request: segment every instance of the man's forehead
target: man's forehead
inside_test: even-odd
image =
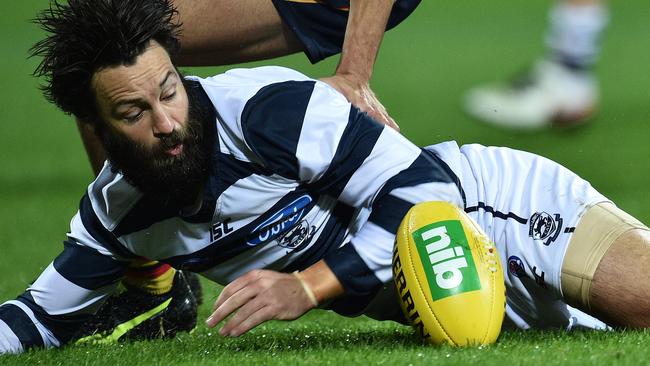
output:
[[[140,92],[161,86],[165,83],[176,78],[176,71],[165,49],[160,46],[156,43],[152,43],[143,53],[138,56],[133,64],[129,65],[121,65],[103,68],[96,71],[93,75],[91,84],[98,97],[112,99],[110,100],[118,99],[123,94],[131,92]]]

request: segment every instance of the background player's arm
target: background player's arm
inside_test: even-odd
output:
[[[271,1],[241,0],[236,2],[198,0],[173,0],[178,9],[180,21],[184,24],[181,36],[182,50],[176,61],[183,66],[224,65],[265,59],[287,55],[301,51],[303,47],[300,42],[284,23],[274,7]],[[373,117],[379,122],[398,129],[397,125],[374,94],[369,85],[374,65],[393,4],[395,0],[351,0],[347,25],[339,64],[333,76],[321,79],[343,94],[353,104]]]
[[[393,4],[394,0],[351,0],[348,21],[340,60],[334,76],[321,79],[342,93],[354,105],[361,110],[366,112],[378,121],[398,130],[398,126],[390,116],[371,90],[369,84],[373,71],[374,65]]]
[[[266,59],[283,56],[302,51],[303,47],[300,42],[283,22],[272,1],[246,0],[229,1],[225,0],[172,0],[178,11],[179,21],[183,23],[183,29],[180,36],[181,51],[174,61],[180,66],[212,66],[232,64]]]

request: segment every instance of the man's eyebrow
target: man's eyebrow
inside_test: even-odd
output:
[[[173,71],[168,71],[168,72],[160,83],[159,86],[162,87],[165,85],[170,77],[176,75]]]
[[[139,98],[133,98],[129,99],[125,99],[121,100],[114,105],[112,109],[115,111],[118,107],[125,105],[135,104],[139,104],[142,100]],[[161,88],[165,85],[172,76],[176,75],[173,71],[169,70],[163,79],[159,84]]]
[[[114,105],[112,109],[115,110],[119,107],[124,105],[137,104],[141,103],[143,101],[139,98],[134,98],[130,99],[125,99],[121,100]]]

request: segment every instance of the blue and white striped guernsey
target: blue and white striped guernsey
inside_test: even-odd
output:
[[[145,196],[106,166],[88,189],[72,222],[63,251],[24,294],[0,306],[0,350],[20,351],[34,345],[57,346],[68,341],[73,333],[116,287],[128,262],[139,257],[159,260],[177,267],[197,272],[224,285],[253,268],[264,268],[287,272],[303,269],[324,258],[344,286],[347,295],[327,305],[343,315],[361,314],[383,284],[391,282],[391,264],[394,235],[403,215],[416,202],[444,199],[462,206],[462,196],[448,167],[433,153],[418,148],[397,132],[379,124],[350,105],[344,97],[328,85],[286,68],[263,67],[254,69],[237,69],[206,79],[188,77],[200,84],[215,108],[217,139],[214,150],[214,168],[204,189],[202,205],[196,213],[185,216]]]

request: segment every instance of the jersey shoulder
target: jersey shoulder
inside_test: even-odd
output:
[[[112,231],[141,198],[143,194],[136,188],[128,182],[122,174],[114,171],[111,167],[110,163],[106,162],[96,179],[89,186],[87,192],[87,197],[90,201],[94,213],[105,228]]]
[[[262,91],[290,82],[314,82],[310,78],[301,73],[291,69],[277,66],[266,66],[247,69],[243,68],[233,69],[221,74],[205,78],[194,76],[188,76],[187,79],[199,82],[213,105],[217,113],[219,148],[222,153],[230,154],[244,161],[255,161],[255,157],[251,155],[252,151],[245,141],[242,125],[242,115],[247,108],[257,100],[256,96]]]
[[[264,160],[257,148],[260,144],[267,145],[270,140],[275,145],[281,140],[290,140],[295,142],[308,109],[313,109],[317,104],[319,111],[332,103],[349,110],[348,102],[342,95],[328,85],[289,68],[274,66],[265,66],[251,69],[235,69],[208,78],[188,77],[188,79],[199,82],[205,91],[217,112],[219,148],[222,153],[232,155],[241,160],[260,163]]]
[[[312,79],[297,71],[288,68],[276,66],[266,66],[248,69],[242,68],[233,69],[221,74],[205,78],[193,76],[188,76],[187,79],[198,81],[202,86],[208,96],[222,115],[229,110],[239,110],[243,109],[243,105],[261,89],[268,85],[290,81],[306,81]]]
[[[243,112],[249,103],[258,103],[260,99],[285,99],[290,98],[298,92],[310,97],[313,91],[326,97],[325,99],[337,100],[344,104],[348,103],[345,97],[327,84],[311,78],[295,70],[277,66],[264,66],[250,69],[239,68],[230,70],[225,73],[206,78],[202,78],[195,76],[186,77],[200,83],[222,119],[227,123],[241,120]],[[270,110],[278,112],[282,109],[277,107]],[[296,90],[295,85],[303,86]]]

